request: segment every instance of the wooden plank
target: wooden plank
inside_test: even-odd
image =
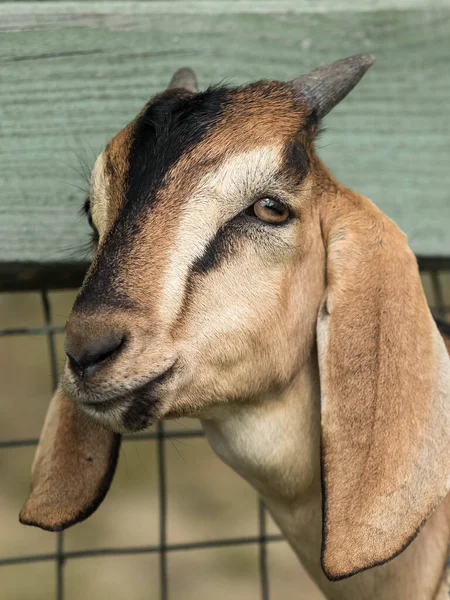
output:
[[[165,87],[172,71],[187,63],[197,70],[202,87],[224,79],[232,85],[261,78],[289,79],[327,61],[360,52],[373,52],[377,57],[376,66],[344,102],[326,119],[327,132],[319,139],[320,154],[342,182],[368,195],[407,232],[415,253],[425,256],[450,256],[450,237],[447,233],[450,222],[450,102],[450,74],[448,70],[450,13],[448,0],[431,8],[415,0],[396,0],[394,11],[387,8],[391,1],[351,2],[347,0],[318,2],[178,1],[106,2],[0,2],[0,262],[77,262],[86,258],[87,226],[78,211],[84,198],[83,179],[76,174],[81,160],[90,165],[109,137],[135,115],[150,95]]]
[[[33,262],[26,263],[20,262],[8,263],[0,262],[0,292],[36,290],[51,290],[79,288],[83,280],[89,264],[87,261],[63,262],[51,262],[45,261],[44,264]]]
[[[243,0],[138,0],[133,2],[116,0],[102,0],[50,1],[36,0],[32,1],[22,0],[0,0],[0,5],[6,5],[5,15],[13,13],[32,15],[67,14],[126,14],[170,14],[174,15],[189,14],[199,15],[212,14],[287,14],[301,14],[310,13],[321,14],[329,12],[371,12],[385,10],[417,10],[443,8],[449,8],[448,0],[435,0],[431,3],[421,0],[304,0],[300,2],[296,0]],[[90,5],[87,12],[86,4]]]
[[[46,262],[42,264],[34,262],[22,263],[5,263],[0,261],[0,292],[43,290],[41,289],[53,290],[70,289],[80,287],[90,263],[81,261],[71,262]],[[443,274],[445,272],[450,274],[450,258],[418,257],[418,268],[428,274],[431,272]],[[430,307],[435,309],[435,314],[439,314],[439,307]]]

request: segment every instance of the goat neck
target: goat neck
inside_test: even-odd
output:
[[[322,499],[320,465],[320,393],[317,362],[313,352],[290,386],[281,393],[267,396],[249,404],[241,403],[209,410],[201,415],[201,422],[210,445],[223,461],[245,479],[259,492],[272,516],[312,578],[329,600],[408,600],[412,598],[444,600],[448,597],[449,587],[442,577],[448,549],[447,542],[450,536],[450,499],[446,500],[428,521],[418,538],[398,557],[383,565],[358,574],[346,580],[331,582],[325,576],[320,564],[322,532]],[[440,557],[432,563],[428,559],[430,555]]]

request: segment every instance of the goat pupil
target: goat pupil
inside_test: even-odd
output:
[[[279,203],[273,202],[275,201],[268,199],[266,199],[261,201],[262,206],[263,206],[268,209],[281,215],[284,213],[284,207]]]
[[[262,221],[274,224],[284,223],[289,217],[289,210],[287,206],[281,202],[270,198],[264,198],[257,201],[252,207],[254,215]]]

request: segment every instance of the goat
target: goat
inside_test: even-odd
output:
[[[94,166],[86,209],[94,230],[93,260],[67,322],[66,362],[58,389],[51,403],[32,469],[32,491],[20,514],[20,522],[58,532],[90,515],[102,501],[113,477],[121,433],[139,431],[161,418],[199,417],[214,452],[257,490],[304,566],[329,600],[443,599],[450,589],[444,579],[450,533],[450,360],[423,293],[416,261],[401,230],[366,198],[340,184],[319,159],[313,146],[322,118],[349,93],[374,61],[371,55],[358,55],[323,66],[289,83],[262,81],[238,88],[214,87],[198,94],[194,74],[186,68],[176,73],[168,90],[150,100],[134,120],[109,142]]]

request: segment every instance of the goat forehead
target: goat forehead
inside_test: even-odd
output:
[[[111,216],[116,216],[119,210],[124,209],[128,212],[140,212],[144,208],[152,207],[160,197],[162,189],[175,200],[182,202],[200,179],[227,156],[271,144],[278,145],[281,140],[291,138],[300,129],[305,118],[304,110],[288,86],[275,82],[261,82],[242,88],[214,88],[195,95],[179,90],[168,91],[151,101],[132,122],[111,140],[104,151],[103,166],[107,183],[106,190]],[[105,195],[105,189],[99,195]]]
[[[171,249],[181,246],[191,260],[214,232],[206,227],[202,228],[201,240],[184,235],[187,217],[197,208],[209,215],[205,202],[214,202],[218,195],[207,191],[216,191],[229,198],[257,191],[254,184],[264,182],[264,171],[269,178],[292,167],[293,160],[299,167],[300,181],[306,173],[308,164],[306,154],[303,161],[295,142],[295,134],[301,129],[303,114],[290,89],[278,84],[266,83],[233,90],[222,88],[195,95],[180,91],[166,92],[144,108],[134,121],[113,138],[99,159],[92,177],[93,215],[109,232],[101,247],[81,297],[102,299],[113,285],[120,304],[124,304],[125,295],[133,294],[129,289],[129,282],[141,269],[152,270],[155,291],[161,285],[160,276],[167,268]],[[211,225],[220,225],[220,216],[215,216]],[[183,272],[188,269],[187,259],[180,268]]]

